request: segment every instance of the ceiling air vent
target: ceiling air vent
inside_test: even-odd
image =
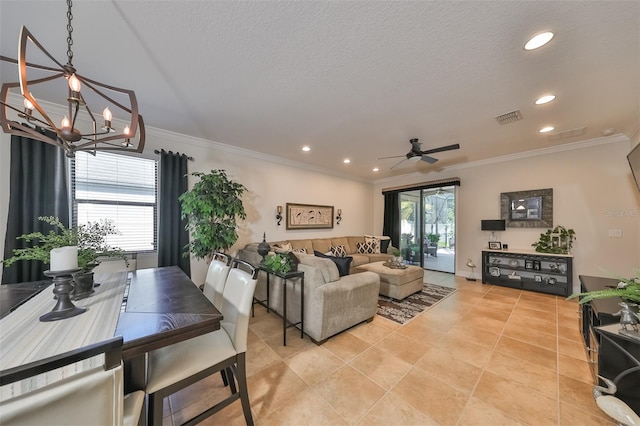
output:
[[[520,111],[519,110],[515,110],[495,117],[499,124],[503,125],[506,124],[521,120],[523,117]]]
[[[576,128],[558,132],[549,135],[549,140],[554,141],[562,139],[574,137],[586,134],[587,127],[579,127],[581,128]]]

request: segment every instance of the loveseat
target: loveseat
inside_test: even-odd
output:
[[[353,256],[353,263],[357,265],[384,260],[388,260],[391,256],[385,253],[354,253],[356,243],[366,241],[364,237],[346,237],[325,239],[290,240],[279,244],[290,244],[300,262],[297,269],[304,272],[304,331],[316,344],[324,343],[328,338],[345,330],[361,322],[371,320],[376,313],[380,283],[380,278],[378,274],[366,271],[361,272],[357,270],[357,266],[350,268],[357,273],[340,276],[337,266],[331,259],[315,256],[314,251],[321,253],[330,253],[330,247],[344,246],[348,256]],[[293,322],[298,322],[300,318],[300,286],[296,280],[292,280],[293,284],[287,283],[287,318]],[[277,313],[282,314],[282,280],[277,277],[270,277],[270,305]],[[263,260],[257,251],[258,243],[251,243],[238,252],[238,257],[256,266]],[[266,273],[260,273],[255,293],[256,300],[266,299]],[[276,248],[277,242],[272,242],[272,248]],[[303,247],[307,253],[301,253]]]

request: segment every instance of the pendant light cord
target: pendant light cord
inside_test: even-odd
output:
[[[73,41],[72,36],[73,28],[71,22],[73,18],[72,11],[71,12],[72,4],[72,0],[67,0],[68,11],[67,12],[67,21],[68,19],[67,27],[68,35],[67,40],[67,44],[68,50],[67,48],[68,65],[72,65],[73,54],[72,49]]]

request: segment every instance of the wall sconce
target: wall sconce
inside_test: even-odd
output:
[[[337,212],[336,220],[336,224],[339,225],[342,218],[341,216],[342,212],[341,209],[338,209]]]
[[[282,210],[282,206],[277,206],[277,213],[276,217],[277,221],[277,225],[279,226],[281,225],[282,215],[281,216]]]

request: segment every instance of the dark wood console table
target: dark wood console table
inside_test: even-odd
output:
[[[617,382],[618,389],[615,395],[630,406],[636,413],[640,413],[640,371],[625,373],[628,369],[635,367],[640,359],[640,342],[618,333],[620,317],[612,315],[619,311],[619,297],[596,299],[580,306],[580,326],[595,384],[599,382],[598,375],[614,380],[622,374],[626,374]],[[617,286],[618,279],[579,275],[582,292],[599,290]]]
[[[304,271],[292,271],[285,274],[269,270],[262,266],[258,268],[266,273],[266,286],[267,296],[266,300],[260,300],[254,299],[254,303],[260,304],[266,307],[268,312],[270,309],[270,290],[270,276],[273,275],[282,279],[283,287],[283,313],[282,317],[283,325],[283,346],[286,346],[286,328],[293,327],[300,325],[300,338],[304,337]],[[294,323],[288,320],[287,315],[287,280],[299,279],[300,283],[300,321]]]

